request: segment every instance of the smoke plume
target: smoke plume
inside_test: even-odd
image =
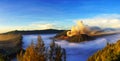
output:
[[[76,25],[74,26],[72,26],[71,30],[67,32],[67,36],[70,37],[75,35],[86,34],[90,36],[95,36],[106,35],[111,34],[120,33],[120,31],[119,30],[109,31],[108,31],[104,29],[102,29],[98,27],[91,27],[86,25],[81,21],[77,21]]]

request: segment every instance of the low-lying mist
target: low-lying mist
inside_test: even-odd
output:
[[[96,36],[94,37],[98,36],[102,36],[100,37],[99,37],[93,40],[89,41],[82,42],[78,43],[75,43],[71,42],[71,43],[67,41],[63,40],[57,41],[55,41],[55,43],[61,46],[61,47],[66,49],[66,55],[67,53],[66,61],[87,61],[88,58],[92,55],[99,50],[100,50],[106,46],[108,42],[109,43],[114,43],[119,40],[120,40],[120,29],[106,28],[103,29],[99,27],[93,26],[88,26],[83,24],[83,22],[78,21],[76,26],[73,26],[71,30],[67,32],[67,36],[71,37],[72,36],[82,34],[86,34],[92,36]],[[38,34],[34,35],[35,34],[31,35],[23,35],[23,43],[24,41],[23,48],[25,49],[29,46],[27,45],[31,45],[30,44],[33,39],[34,44],[35,42],[36,44],[37,36],[40,34],[36,35]],[[44,41],[46,46],[49,45],[52,40],[50,38],[55,36],[57,34],[41,34],[41,36],[43,40]]]
[[[120,34],[115,34],[113,35],[102,36],[98,38],[97,38],[94,40],[84,42],[78,43],[72,43],[74,42],[71,43],[67,41],[63,40],[64,41],[60,40],[62,41],[55,41],[55,43],[61,46],[61,47],[66,49],[67,59],[66,61],[87,61],[88,57],[89,57],[99,50],[103,48],[108,44],[106,43],[114,43],[119,40],[120,40]],[[36,35],[38,34],[34,35],[35,34],[31,35],[23,35],[23,44],[24,42],[23,47],[25,49],[30,45],[32,40],[34,41],[32,42],[36,43],[37,39],[37,36],[40,35],[41,35],[42,38],[46,46],[49,45],[52,40],[51,41],[50,37],[54,37],[56,35],[54,34],[40,34]]]

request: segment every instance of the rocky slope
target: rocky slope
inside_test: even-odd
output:
[[[82,42],[91,40],[95,39],[91,36],[86,35],[88,34],[83,34],[75,35],[71,37],[68,37],[66,32],[68,31],[65,31],[57,34],[56,35],[54,38],[56,40],[67,40],[69,42]]]

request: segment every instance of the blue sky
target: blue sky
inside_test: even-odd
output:
[[[107,26],[106,23],[106,22],[111,22],[111,23],[109,23],[108,26],[112,23],[112,24],[117,24],[112,22],[115,21],[113,22],[119,22],[120,20],[120,7],[119,0],[0,0],[0,33],[3,32],[14,30],[34,30],[47,29],[51,28],[60,29],[68,29],[73,25],[75,24],[76,20],[81,20],[85,22],[87,24],[91,24],[89,25],[94,26],[101,22],[104,26],[103,27]],[[120,26],[111,25],[111,27],[118,27]]]

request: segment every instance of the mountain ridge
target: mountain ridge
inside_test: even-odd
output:
[[[66,30],[62,30],[52,29],[46,29],[44,30],[17,30],[11,31],[4,33],[0,33],[3,34],[21,34],[25,35],[32,34],[48,34],[59,33],[64,31]]]

